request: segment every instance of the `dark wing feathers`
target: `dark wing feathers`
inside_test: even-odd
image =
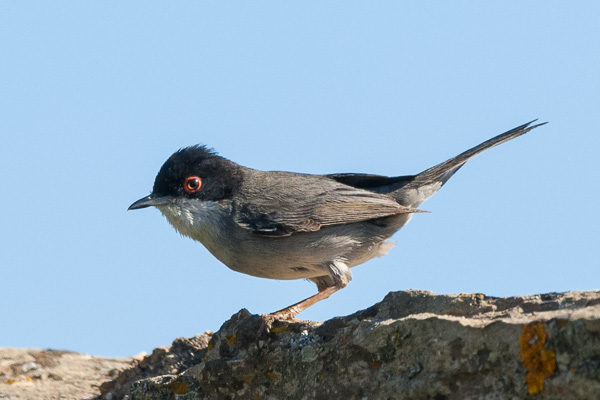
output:
[[[253,183],[240,192],[247,194],[244,198],[234,201],[232,205],[233,216],[238,225],[259,234],[274,236],[286,236],[298,232],[307,232],[320,230],[324,226],[347,224],[404,213],[418,212],[418,210],[402,206],[388,196],[349,186],[321,176],[295,174],[283,172],[271,172],[267,175],[258,171],[251,171],[253,176],[245,181]]]
[[[324,175],[339,182],[356,188],[369,189],[367,190],[377,189],[384,187],[400,187],[412,181],[415,176],[404,176],[390,177],[378,175],[355,173],[344,173],[340,174],[334,174]]]

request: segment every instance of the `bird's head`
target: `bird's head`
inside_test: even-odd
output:
[[[153,206],[161,209],[175,205],[179,202],[193,202],[218,201],[231,198],[240,185],[241,179],[240,166],[218,155],[213,151],[204,146],[197,145],[180,149],[168,158],[157,174],[151,194],[142,198],[130,205],[129,210],[139,209]]]

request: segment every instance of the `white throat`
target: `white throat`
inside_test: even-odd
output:
[[[183,198],[185,199],[178,199],[174,203],[157,207],[175,229],[180,233],[191,238],[199,241],[206,245],[206,241],[210,240],[208,236],[214,238],[221,226],[223,219],[219,217],[227,211],[215,201],[202,201]]]

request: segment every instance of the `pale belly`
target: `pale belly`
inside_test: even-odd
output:
[[[410,219],[410,214],[403,214],[387,218],[383,224],[363,222],[325,227],[318,231],[297,233],[283,237],[275,237],[259,235],[237,225],[227,214],[227,210],[214,203],[202,205],[203,209],[195,209],[193,213],[182,213],[178,206],[161,207],[160,210],[180,233],[200,242],[218,259],[231,269],[242,273],[259,277],[282,280],[315,278],[331,274],[331,264],[335,262],[351,267],[361,264],[375,257],[382,257],[394,244],[386,241]]]

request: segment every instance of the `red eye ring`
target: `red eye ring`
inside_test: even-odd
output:
[[[202,181],[200,177],[196,176],[191,176],[187,178],[186,178],[183,184],[183,188],[187,194],[193,194],[199,191],[202,185]]]

